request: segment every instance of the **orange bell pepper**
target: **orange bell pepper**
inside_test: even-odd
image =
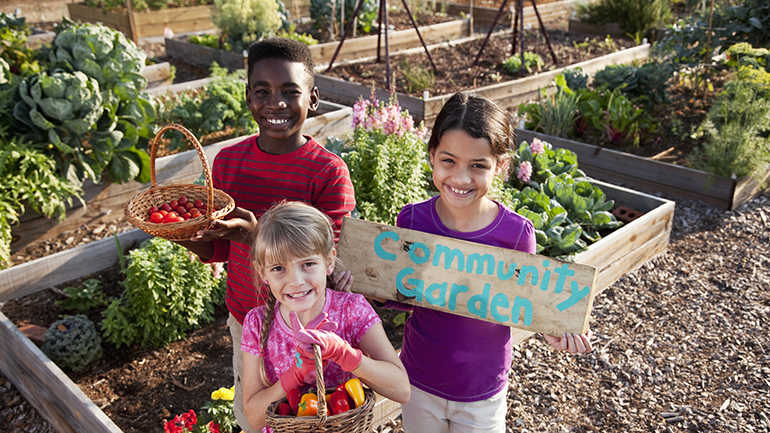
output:
[[[307,393],[302,396],[302,398],[298,408],[297,417],[318,416],[318,403],[317,396],[312,393]]]
[[[350,397],[353,399],[356,408],[360,406],[364,403],[365,399],[364,393],[360,379],[356,378],[352,378],[345,383],[345,389]]]

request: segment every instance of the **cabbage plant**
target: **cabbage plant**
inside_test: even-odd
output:
[[[36,142],[50,143],[48,150],[56,159],[62,174],[79,183],[89,178],[99,182],[104,171],[108,172],[111,182],[120,183],[135,179],[141,182],[149,182],[149,157],[144,149],[153,134],[152,125],[156,116],[154,108],[144,90],[148,82],[141,74],[146,58],[145,53],[121,33],[101,25],[65,22],[64,29],[60,31],[50,46],[40,53],[50,61],[50,67],[46,72],[29,76],[20,84],[15,95],[14,117],[23,127],[23,133]]]

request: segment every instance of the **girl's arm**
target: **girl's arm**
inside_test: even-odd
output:
[[[377,323],[369,329],[360,342],[359,347],[364,354],[358,367],[351,371],[356,376],[377,393],[387,398],[403,404],[409,402],[411,390],[406,370],[388,338],[381,323]]]
[[[260,377],[259,370],[259,356],[243,351],[243,358],[242,389],[242,398],[244,409],[248,422],[252,429],[260,431],[267,425],[265,413],[267,409],[272,402],[280,399],[286,395],[279,381],[269,387],[265,387]]]

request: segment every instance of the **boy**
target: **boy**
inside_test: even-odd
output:
[[[180,242],[206,262],[228,262],[226,304],[230,313],[228,321],[233,341],[233,359],[235,386],[234,409],[240,428],[247,433],[252,431],[243,412],[241,387],[242,363],[241,340],[243,318],[250,310],[265,303],[268,288],[254,280],[250,259],[251,241],[248,235],[256,225],[259,217],[273,205],[285,199],[305,202],[321,210],[331,218],[337,240],[343,217],[348,216],[355,205],[354,192],[347,167],[341,159],[301,132],[308,110],[315,111],[319,103],[319,91],[314,85],[312,55],[305,44],[289,39],[275,38],[261,41],[251,46],[248,56],[248,82],[246,88],[247,105],[259,127],[259,134],[221,150],[215,158],[212,169],[213,185],[231,195],[237,206],[225,221],[218,221],[213,230],[199,231],[190,241]]]

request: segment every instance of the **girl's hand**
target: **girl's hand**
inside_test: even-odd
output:
[[[220,239],[224,239],[250,245],[253,243],[253,238],[257,224],[257,219],[253,213],[237,206],[232,212],[227,215],[229,219],[218,220],[214,221],[212,228],[207,230],[200,230],[189,240],[200,242],[208,242]]]
[[[363,355],[360,349],[352,348],[349,343],[341,338],[330,330],[322,329],[321,325],[316,329],[311,329],[309,324],[308,328],[303,328],[297,317],[295,312],[291,311],[290,316],[291,327],[298,342],[298,346],[300,351],[312,354],[313,352],[312,345],[319,345],[321,355],[324,361],[329,360],[333,361],[339,365],[344,371],[351,371],[358,367],[361,361]],[[324,322],[330,324],[335,322]],[[321,314],[325,316],[326,312]]]
[[[571,353],[590,353],[593,349],[590,340],[593,334],[589,328],[586,334],[581,335],[572,333],[565,333],[560,337],[542,334],[543,336],[554,349],[561,351],[568,351]]]
[[[335,285],[335,290],[342,292],[351,293],[352,289],[353,279],[351,271],[343,271],[341,272],[336,272],[332,274],[332,279]]]

